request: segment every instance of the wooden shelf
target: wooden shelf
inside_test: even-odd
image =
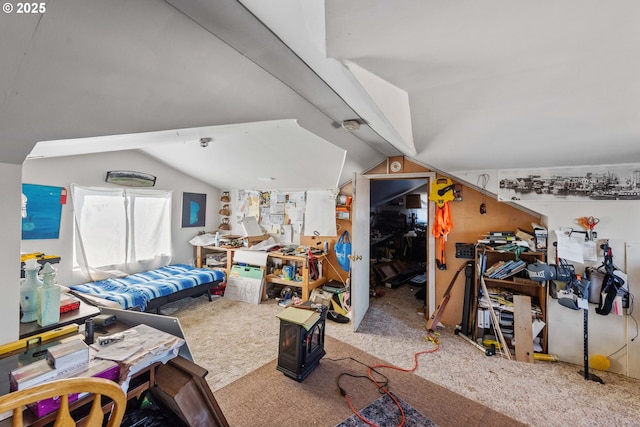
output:
[[[269,254],[269,258],[279,259],[283,261],[291,261],[301,266],[301,281],[289,280],[284,279],[273,274],[267,275],[266,280],[268,282],[287,286],[291,286],[300,288],[302,293],[301,297],[303,301],[307,301],[312,290],[321,286],[327,282],[324,269],[322,269],[324,275],[315,280],[311,280],[309,276],[309,260],[307,256],[301,255],[287,255],[275,252]],[[316,255],[318,263],[322,263],[327,255],[324,254]]]
[[[301,281],[288,280],[278,277],[274,274],[270,274],[265,277],[266,282],[295,287],[300,288],[302,292],[301,296],[303,301],[307,301],[312,290],[321,286],[327,282],[326,273],[322,268],[323,276],[315,280],[310,280],[309,275],[309,260],[307,256],[303,254],[285,254],[277,252],[268,252],[268,259],[279,259],[283,264],[286,262],[292,262],[301,267]],[[226,263],[225,272],[228,278],[233,262],[233,252],[237,249],[243,248],[209,246],[196,246],[196,266],[200,268],[206,267],[204,260],[207,254],[213,252],[226,252]],[[323,262],[326,257],[326,254],[315,255],[319,264]],[[263,294],[263,300],[267,295]]]
[[[547,352],[548,323],[547,320],[547,289],[546,282],[535,282],[517,275],[500,279],[483,276],[487,288],[496,288],[506,290],[517,294],[526,295],[532,297],[532,304],[534,301],[539,305],[541,313],[538,316],[546,325],[540,334],[540,342],[543,354]],[[503,252],[491,249],[476,248],[476,258],[477,262],[481,254],[484,253],[486,257],[485,262],[485,270],[500,261],[516,260],[516,254],[513,252]],[[473,323],[473,336],[474,342],[479,338],[479,331],[477,325],[478,299],[480,296],[480,281],[477,270],[474,270],[474,293],[475,297],[469,315],[471,319],[475,319]],[[529,264],[538,261],[546,262],[546,254],[543,252],[538,252],[528,251],[519,253],[519,258],[525,261]]]

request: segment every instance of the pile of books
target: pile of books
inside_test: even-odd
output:
[[[481,237],[477,242],[490,245],[498,245],[510,243],[516,241],[516,236],[515,232],[509,231],[491,231]]]
[[[489,278],[496,279],[504,279],[514,275],[522,271],[526,268],[527,264],[524,260],[520,259],[520,260],[499,261],[494,264],[487,269],[484,275]]]

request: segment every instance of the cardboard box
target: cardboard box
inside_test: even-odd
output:
[[[254,236],[247,236],[244,238],[246,242],[246,247],[251,247],[263,241],[268,239],[270,237],[267,233],[262,235]]]

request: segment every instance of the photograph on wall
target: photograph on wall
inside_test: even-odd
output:
[[[193,227],[205,227],[206,201],[206,194],[192,193],[183,192],[182,217],[182,228]]]
[[[29,184],[22,184],[22,203],[21,207],[22,227],[22,240],[50,239],[59,239],[61,213],[62,209],[61,196],[63,188],[59,187]]]
[[[498,196],[498,201],[536,200],[553,201],[620,200],[640,200],[640,165],[636,164],[628,165],[611,165],[576,167],[517,170],[501,170],[498,174],[499,183]]]

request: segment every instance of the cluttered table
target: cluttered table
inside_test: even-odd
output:
[[[0,394],[4,395],[13,390],[20,390],[40,383],[73,376],[98,376],[114,380],[120,384],[130,400],[153,387],[156,382],[155,375],[156,367],[176,357],[181,346],[185,344],[184,339],[143,324],[133,326],[115,321],[109,325],[97,327],[92,341],[85,333],[83,325],[70,324],[52,329],[3,346],[4,349],[19,348],[12,351],[0,353],[0,370],[5,372],[0,383]],[[47,425],[55,418],[56,402],[50,402],[41,401],[25,410],[26,425],[37,426]],[[69,405],[73,411],[91,402],[92,396],[85,399],[79,399]],[[0,426],[10,425],[10,414],[5,414]],[[64,347],[64,358],[59,355]],[[74,350],[65,350],[71,346]]]
[[[21,339],[58,328],[70,324],[83,324],[88,319],[101,313],[97,307],[86,303],[82,300],[76,299],[79,308],[60,313],[60,319],[58,323],[47,326],[39,326],[37,322],[35,321],[27,323],[20,323],[19,330],[19,338]]]
[[[228,278],[232,276],[233,267],[235,263],[254,265],[267,270],[263,272],[265,282],[301,288],[302,300],[307,301],[312,290],[323,285],[327,282],[326,273],[322,267],[327,254],[315,250],[310,254],[299,247],[294,249],[293,246],[269,251],[256,251],[241,247],[221,246],[208,246],[196,246],[196,266],[200,268],[212,265],[209,260],[217,254],[221,254],[224,258],[217,258],[214,265],[223,267]],[[263,287],[262,300],[266,299],[266,287]],[[289,264],[293,269],[294,273],[287,273]]]

